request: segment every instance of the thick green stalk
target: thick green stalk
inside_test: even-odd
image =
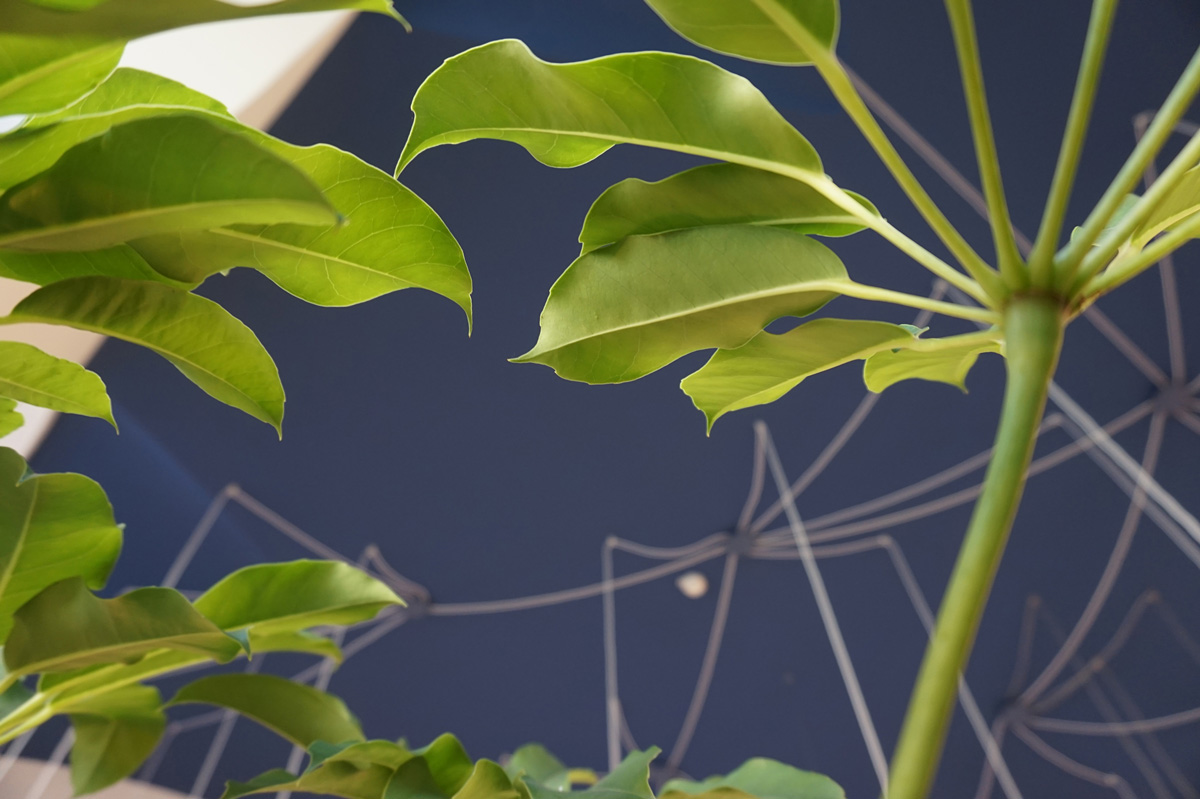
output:
[[[926,652],[893,758],[888,799],[925,799],[931,788],[956,700],[959,675],[963,672],[1021,496],[1049,386],[1061,346],[1064,316],[1061,304],[1044,296],[1015,297],[1006,309],[1004,324],[1008,374],[1004,402],[993,455],[948,587],[943,599],[933,635]]]
[[[1118,0],[1094,0],[1080,65],[1067,122],[1043,216],[1029,261],[1033,286],[1047,289],[1053,280],[1053,255],[1061,235],[1067,207],[1075,179],[1092,111]]]
[[[983,189],[989,212],[988,217],[992,230],[1000,272],[1010,287],[1017,289],[1026,287],[1027,277],[1015,240],[1010,216],[1005,197],[992,125],[988,107],[976,32],[970,0],[946,0],[945,4],[950,19]]]

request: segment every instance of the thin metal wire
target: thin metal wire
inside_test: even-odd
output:
[[[1123,799],[1137,799],[1127,781],[1118,774],[1102,772],[1079,763],[1048,744],[1024,725],[1018,724],[1012,728],[1015,735],[1023,741],[1033,751],[1047,761],[1069,774],[1087,782],[1114,790]]]

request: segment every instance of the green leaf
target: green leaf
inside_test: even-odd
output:
[[[306,748],[317,740],[362,741],[363,737],[360,725],[340,699],[310,686],[269,674],[235,673],[203,677],[180,689],[170,702],[171,706],[190,703],[203,703],[233,710],[257,722],[297,745]]]
[[[254,654],[263,654],[271,652],[287,652],[311,654],[330,659],[340,664],[343,659],[343,652],[335,642],[324,636],[300,630],[272,633],[265,635],[249,634],[249,649]]]
[[[23,682],[15,682],[0,694],[0,720],[6,717],[36,695]],[[2,666],[0,668],[0,678],[4,677]]]
[[[993,341],[968,340],[955,346],[952,339],[941,339],[948,344],[939,349],[929,350],[902,350],[898,352],[880,352],[868,358],[864,366],[864,382],[869,390],[877,393],[902,380],[915,379],[947,383],[966,391],[965,379],[980,354],[990,352],[1001,352],[1000,343]]]
[[[726,776],[715,776],[700,782],[672,780],[664,784],[659,799],[684,799],[688,797],[704,797],[708,799],[735,799],[739,793],[760,799],[845,799],[845,794],[841,787],[827,777],[813,772],[804,771],[767,758],[753,758]]]
[[[86,586],[96,589],[103,587],[121,550],[122,530],[115,523],[111,506],[99,484],[81,475],[71,474],[31,475],[23,458],[11,449],[0,447],[0,642],[4,642],[12,628],[14,613],[46,588],[62,580],[78,576]],[[43,635],[50,636],[49,627]]]
[[[17,403],[13,400],[0,397],[0,438],[4,437],[18,429],[24,424],[24,418],[22,414],[16,410]]]
[[[900,326],[879,322],[823,318],[806,323],[784,334],[760,333],[740,348],[718,350],[702,368],[682,380],[681,388],[706,416],[709,432],[719,417],[732,411],[773,402],[783,396],[811,375],[912,342],[913,334]]]
[[[419,758],[425,762],[438,789],[447,796],[452,796],[462,790],[469,781],[474,765],[461,743],[454,735],[447,733],[439,736],[427,746],[412,751],[414,758]]]
[[[1154,211],[1135,231],[1132,237],[1133,244],[1140,248],[1156,236],[1183,221],[1194,217],[1200,210],[1200,166],[1196,166],[1184,173],[1179,182],[1164,198]],[[1110,226],[1119,220],[1126,208],[1122,208]]]
[[[832,51],[837,36],[839,17],[837,0],[646,0],[669,26],[682,36],[708,49],[757,61],[780,64],[800,65],[812,62],[811,47]],[[799,27],[805,44],[797,43],[794,32]]]
[[[274,363],[253,332],[216,303],[179,289],[153,283],[98,277],[81,277],[55,283],[40,289],[22,301],[2,323],[35,322],[64,325],[115,337],[153,350],[174,364],[181,372],[210,395],[280,429],[285,395]]]
[[[206,229],[236,223],[332,225],[340,219],[318,189],[304,173],[243,135],[199,116],[182,115],[131,121],[75,146],[44,172],[16,186],[0,197],[0,248],[30,251],[51,251],[101,249],[136,238],[180,230]]]
[[[134,280],[150,280],[173,284],[177,283],[156,272],[131,248],[124,244],[108,249],[83,252],[44,252],[28,253],[0,250],[0,276],[37,285],[45,285],[74,277],[104,276]]]
[[[250,629],[252,648],[256,637],[324,625],[354,624],[371,618],[386,607],[405,603],[386,585],[351,565],[335,561],[300,560],[295,562],[256,565],[244,568],[224,578],[195,601],[195,608],[222,629]]]
[[[628,179],[609,188],[593,204],[586,217],[580,237],[584,253],[633,235],[647,235],[709,225],[746,224],[782,227],[802,233],[829,236],[845,236],[863,229],[862,223],[807,185],[777,174],[734,164],[712,164],[693,168],[656,182]],[[872,214],[878,213],[874,206],[862,196],[850,194]]]
[[[1139,195],[1130,194],[1123,197],[1117,208],[1102,230],[1093,246],[1098,246],[1111,236],[1113,230],[1137,203],[1141,199]],[[1074,242],[1082,228],[1074,227],[1069,237]]]
[[[577,166],[593,159],[615,144],[630,143],[662,148],[779,172],[806,181],[825,181],[820,158],[806,139],[790,125],[748,80],[699,59],[667,53],[620,54],[577,63],[551,65],[536,58],[522,42],[507,39],[478,47],[449,59],[422,84],[413,100],[414,124],[400,160],[401,169],[426,148],[484,138],[507,140],[523,145],[536,159],[550,166]]]
[[[105,385],[98,375],[71,361],[54,357],[33,346],[24,343],[0,341],[0,396],[57,411],[79,414],[104,419],[116,427]]]
[[[4,648],[4,661],[9,673],[18,675],[69,670],[96,664],[127,662],[158,649],[173,649],[197,654],[222,663],[230,660],[242,650],[237,642],[195,611],[182,593],[166,588],[142,588],[113,599],[106,600],[95,597],[80,578],[72,578],[54,584],[25,604],[14,614],[12,630]]]
[[[568,771],[567,767],[543,746],[539,744],[527,744],[518,748],[512,755],[505,767],[506,772],[512,779],[521,776],[526,776],[544,784],[551,780]]]
[[[343,797],[347,799],[381,799],[397,767],[411,759],[413,755],[404,747],[388,741],[369,741],[348,746],[330,746],[322,743],[309,748],[314,762],[303,775],[297,776],[283,770],[276,770],[265,773],[246,783],[232,781],[228,783],[221,799],[235,799],[252,794],[278,792],[282,790]],[[326,755],[318,760],[318,754]]]
[[[117,42],[69,39],[53,36],[33,37],[0,33],[0,115],[26,115],[55,110],[66,106],[96,87],[114,70],[122,55],[123,45]]]
[[[103,789],[131,775],[153,751],[162,737],[166,722],[158,689],[135,684],[72,705],[70,716],[75,733],[75,740],[71,750],[71,780],[76,795],[92,793]]]
[[[811,314],[836,296],[840,285],[849,282],[843,265],[829,249],[805,236],[777,228],[745,226],[703,227],[655,236],[630,238],[578,258],[555,283],[541,317],[541,333],[535,349],[515,360],[549,365],[564,378],[592,383],[623,382],[641,377],[692,351],[713,348],[731,349],[742,345],[776,318]]]
[[[125,0],[54,0],[60,7],[65,2],[80,10],[70,14],[47,6],[46,0],[39,6],[24,0],[0,0],[0,18],[6,31],[15,33],[50,35],[81,35],[125,39],[131,39],[168,29],[208,22],[257,16],[341,9],[366,11],[386,14],[400,20],[389,0],[281,0],[265,5],[242,6],[215,0]]]
[[[634,751],[627,755],[617,767],[594,785],[582,791],[573,791],[568,795],[574,799],[654,799],[654,794],[649,784],[649,767],[660,751],[657,747],[652,747],[644,751]],[[535,780],[525,780],[532,799],[562,799],[563,792],[544,785]]]

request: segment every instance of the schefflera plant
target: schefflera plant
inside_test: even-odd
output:
[[[428,148],[480,138],[514,141],[550,167],[580,166],[621,142],[680,152],[716,161],[653,183],[627,179],[606,191],[590,209],[582,229],[583,251],[551,288],[536,347],[516,360],[546,364],[566,379],[609,384],[637,379],[692,351],[716,349],[710,361],[682,382],[683,389],[712,422],[725,412],[777,400],[812,374],[851,361],[863,361],[867,386],[875,392],[908,377],[960,383],[981,352],[1002,353],[1008,374],[994,452],[922,665],[892,762],[889,799],[922,799],[931,789],[963,671],[1019,501],[1065,326],[1097,297],[1138,275],[1200,232],[1200,136],[1193,137],[1142,197],[1129,196],[1200,88],[1200,53],[1192,62],[1093,211],[1064,243],[1064,222],[1114,17],[1116,0],[1095,0],[1069,115],[1041,224],[1031,254],[1023,258],[1014,239],[992,132],[970,0],[946,0],[994,242],[990,259],[973,249],[921,186],[861,98],[835,52],[840,14],[836,0],[646,0],[671,28],[701,47],[754,61],[815,69],[956,263],[946,262],[896,228],[869,202],[837,185],[808,141],[746,80],[704,60],[659,51],[619,54],[576,63],[547,64],[518,41],[495,41],[451,58],[427,79],[413,100],[414,123],[397,171]],[[834,252],[811,237],[839,235],[869,229],[970,299],[963,303],[943,302],[855,282]],[[775,319],[810,315],[840,295],[906,306],[979,323],[979,333],[927,339],[905,326],[853,319],[818,318],[779,335],[763,329]]]

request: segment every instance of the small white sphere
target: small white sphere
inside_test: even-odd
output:
[[[698,599],[702,597],[707,593],[709,585],[707,577],[703,574],[697,571],[689,571],[677,577],[675,583],[680,592],[686,597],[692,599]]]

